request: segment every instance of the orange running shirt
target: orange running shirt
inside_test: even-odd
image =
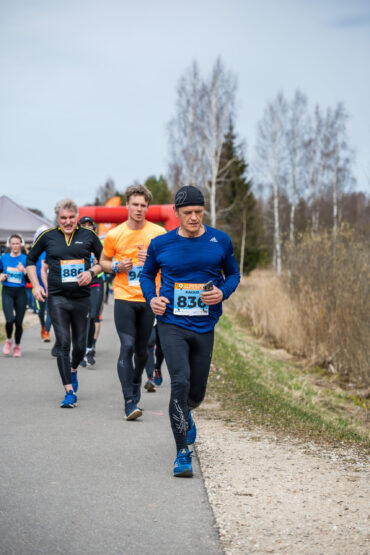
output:
[[[151,222],[146,221],[145,226],[139,230],[133,230],[128,227],[126,221],[108,232],[104,240],[103,253],[107,256],[116,260],[120,261],[125,258],[132,258],[133,266],[131,272],[121,272],[116,274],[113,282],[114,296],[115,299],[140,302],[146,302],[143,296],[139,282],[140,273],[144,264],[138,260],[139,244],[146,250],[147,250],[152,239],[166,232],[164,228]],[[156,280],[157,290],[159,290],[160,280],[160,274],[158,274]]]

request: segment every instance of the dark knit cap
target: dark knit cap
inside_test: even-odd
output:
[[[178,208],[185,206],[199,205],[202,206],[205,204],[204,197],[201,191],[195,187],[191,185],[185,186],[178,190],[175,197],[175,207]]]

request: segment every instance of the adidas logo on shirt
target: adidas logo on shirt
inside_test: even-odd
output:
[[[212,237],[210,240],[210,242],[215,242],[215,243],[219,241],[215,238],[217,237]]]

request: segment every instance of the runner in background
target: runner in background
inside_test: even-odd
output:
[[[190,451],[187,446],[195,442],[196,428],[190,411],[200,405],[205,395],[213,348],[214,328],[222,312],[222,301],[227,299],[237,287],[240,277],[230,238],[226,233],[203,224],[204,208],[204,198],[200,190],[192,186],[185,186],[178,191],[175,198],[175,210],[181,224],[178,228],[152,240],[141,276],[140,283],[144,296],[157,318],[159,335],[171,381],[171,395],[169,407],[170,421],[176,445],[176,457],[174,465],[174,476],[190,478],[193,474]],[[155,277],[161,269],[162,285],[158,296],[155,285]]]
[[[147,363],[145,368],[147,376],[147,380],[144,387],[148,392],[156,392],[156,386],[160,386],[162,384],[163,380],[161,369],[162,363],[164,358],[160,343],[158,331],[157,322],[155,321],[150,338],[148,344],[148,358]]]
[[[125,410],[126,420],[134,420],[142,415],[142,411],[137,405],[140,398],[141,379],[147,360],[147,346],[153,326],[154,316],[152,311],[146,303],[141,290],[139,280],[149,244],[153,238],[166,232],[162,227],[153,223],[146,221],[145,217],[152,198],[151,192],[145,187],[141,185],[128,187],[125,193],[128,212],[128,220],[108,232],[104,239],[104,245],[100,263],[105,272],[115,273],[114,286],[114,315],[116,328],[121,344],[117,367],[125,404]],[[157,287],[161,276],[157,277]]]
[[[98,260],[102,250],[101,242],[94,232],[79,225],[77,220],[78,212],[78,207],[71,199],[65,199],[57,203],[55,210],[57,226],[43,232],[36,240],[27,257],[27,271],[33,286],[35,299],[44,301],[47,296],[50,315],[56,338],[58,368],[65,391],[65,397],[60,404],[61,408],[73,408],[77,403],[76,392],[78,388],[77,368],[85,354],[88,318],[90,307],[90,290],[89,286],[94,277],[101,271],[100,265],[95,263],[92,267],[90,261],[92,251]],[[37,277],[36,266],[37,260],[45,250],[48,267],[47,292],[45,292]],[[72,356],[70,359],[70,351],[72,341]]]
[[[35,300],[37,312],[39,319],[41,327],[41,340],[44,342],[50,342],[50,337],[51,321],[49,313],[48,306],[47,298],[45,297],[45,301]],[[43,287],[45,294],[47,289],[44,284],[48,282],[45,282],[42,277],[43,270],[43,266],[47,264],[45,262],[46,254],[44,251],[39,258],[36,264],[37,275],[40,283]]]
[[[44,301],[35,300],[36,309],[39,319],[41,327],[41,340],[44,342],[50,342],[50,337],[51,321],[48,309],[47,299]],[[46,257],[46,252],[44,251],[40,256],[36,264],[37,276],[39,281],[43,286],[45,293],[47,289],[47,265],[45,261]],[[41,225],[37,230],[34,235],[32,245],[36,241],[37,237],[44,231],[50,228],[45,225]]]
[[[23,329],[23,321],[27,305],[26,282],[26,255],[21,252],[24,242],[21,234],[11,234],[7,241],[7,247],[11,250],[1,255],[0,260],[0,280],[2,284],[2,304],[5,320],[6,341],[2,351],[7,356],[11,355],[13,346],[13,329],[14,331],[14,342],[13,357],[21,357],[20,345]]]
[[[92,366],[96,363],[94,356],[95,352],[96,341],[100,330],[100,318],[104,297],[104,272],[101,272],[94,278],[90,284],[90,311],[86,347],[85,355],[80,364],[81,367]],[[88,216],[80,218],[79,224],[96,232],[96,226],[94,220]],[[97,264],[98,261],[92,253],[91,258],[91,264]]]

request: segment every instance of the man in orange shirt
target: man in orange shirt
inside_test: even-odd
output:
[[[148,246],[153,238],[165,233],[165,229],[144,219],[153,195],[146,187],[139,185],[129,186],[126,192],[126,204],[128,211],[128,220],[108,232],[104,240],[104,245],[100,263],[105,272],[111,272],[115,273],[114,286],[114,296],[115,300],[114,311],[115,324],[120,339],[121,345],[117,368],[125,403],[126,420],[134,420],[142,415],[142,411],[137,405],[140,398],[141,377],[147,360],[147,346],[152,330],[154,319],[154,314],[143,297],[139,281],[142,269],[146,258]],[[161,276],[157,275],[157,289]]]

